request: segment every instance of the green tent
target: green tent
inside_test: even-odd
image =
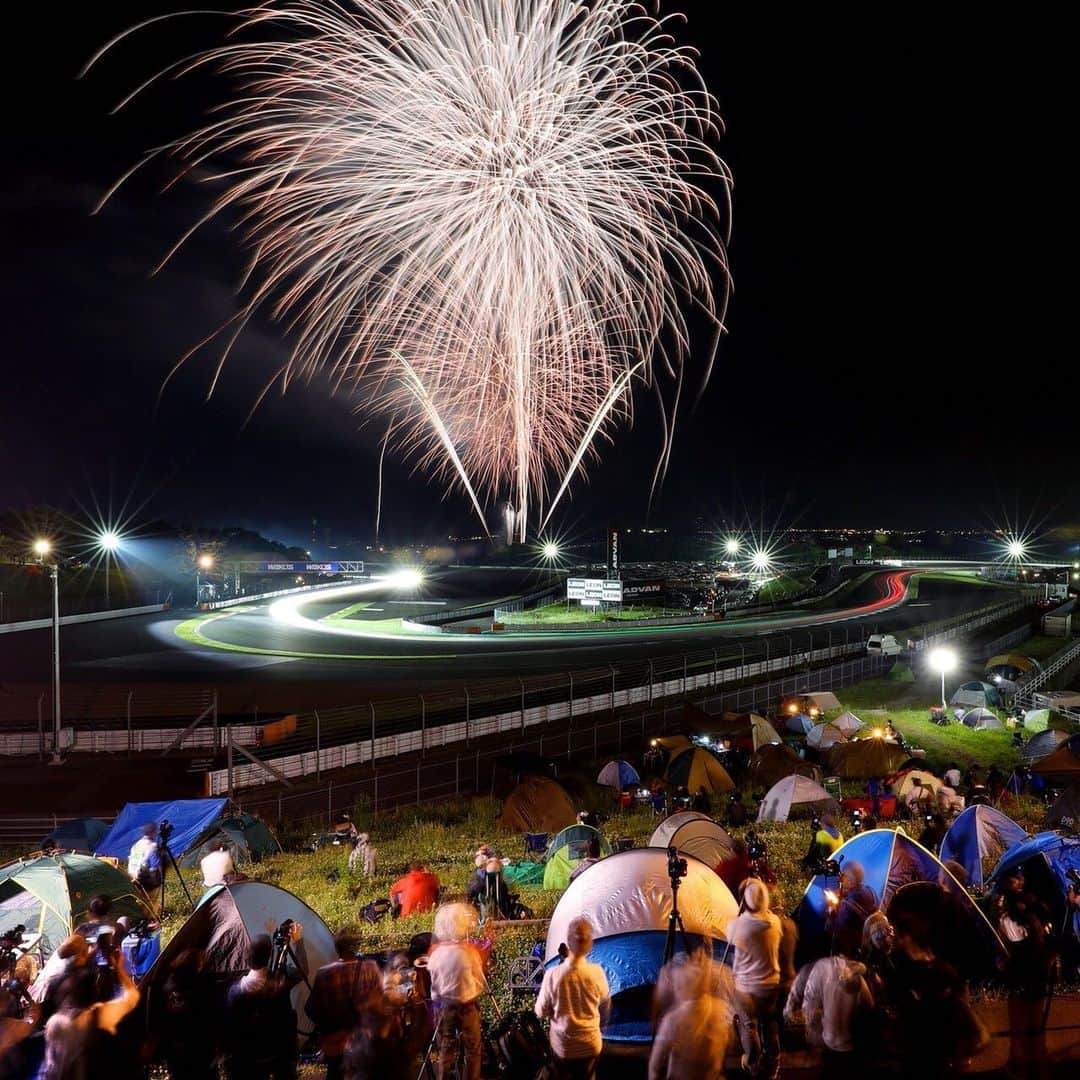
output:
[[[238,813],[218,819],[178,861],[183,868],[197,868],[201,860],[217,842],[224,841],[228,847],[236,867],[248,862],[259,863],[264,857],[280,852],[280,846],[270,830],[262,820],[246,813]]]
[[[1023,725],[1025,729],[1037,732],[1042,732],[1048,729],[1050,713],[1048,709],[1033,709],[1024,713]]]
[[[105,860],[77,853],[34,854],[0,867],[0,932],[22,923],[29,932],[43,934],[43,953],[51,953],[86,917],[91,899],[99,894],[110,898],[114,915],[141,919],[153,916],[151,904],[141,887],[132,881],[126,873]]]
[[[569,882],[570,875],[575,868],[586,856],[586,845],[591,838],[598,840],[602,857],[609,855],[611,851],[610,846],[599,831],[589,825],[577,824],[563,829],[558,833],[549,846],[545,859],[543,888],[553,890],[565,890]]]

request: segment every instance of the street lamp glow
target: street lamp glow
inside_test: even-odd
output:
[[[1006,550],[1010,558],[1017,559],[1021,559],[1026,553],[1026,547],[1023,542],[1017,539],[1013,539],[1008,542]]]
[[[958,661],[957,653],[952,648],[940,647],[932,650],[928,657],[928,663],[933,670],[940,672],[941,678],[941,702],[943,711],[947,706],[945,687],[945,675],[956,668]]]
[[[764,572],[771,566],[772,560],[770,554],[764,550],[757,550],[752,553],[750,560],[752,568],[758,572]]]
[[[546,541],[542,547],[542,553],[545,559],[553,561],[558,559],[560,555],[560,549],[558,544],[553,541]]]
[[[736,538],[732,537],[727,539],[724,544],[724,551],[730,556],[734,556],[738,554],[740,549],[740,541]]]
[[[198,567],[202,570],[209,570],[213,565],[214,561],[213,556],[207,554],[203,554],[198,557]]]
[[[43,538],[39,538],[33,542],[33,552],[40,557],[46,557],[52,550],[52,545],[50,541]]]
[[[98,544],[101,549],[109,553],[113,553],[119,550],[122,544],[122,539],[116,532],[111,530],[103,533],[98,537]]]

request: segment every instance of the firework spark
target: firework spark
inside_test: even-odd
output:
[[[221,189],[207,215],[169,251],[166,261],[198,225],[227,210],[239,216],[252,257],[239,311],[215,336],[225,342],[217,373],[240,332],[259,312],[282,322],[293,335],[291,355],[274,380],[283,392],[292,381],[327,372],[335,388],[350,387],[365,418],[383,416],[393,449],[465,490],[478,513],[508,499],[521,541],[535,515],[544,521],[613,425],[631,420],[633,383],[656,387],[666,412],[658,477],[665,467],[690,336],[683,308],[694,304],[719,331],[727,286],[724,221],[730,173],[712,148],[720,126],[713,100],[698,77],[693,51],[677,46],[669,28],[676,16],[652,16],[630,0],[282,0],[252,7],[228,42],[162,72],[176,76],[210,65],[237,79],[239,91],[204,127],[148,156],[171,154]],[[708,188],[725,195],[721,208]]]

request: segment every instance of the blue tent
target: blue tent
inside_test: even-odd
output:
[[[597,783],[601,785],[615,788],[620,791],[630,786],[640,785],[640,778],[638,772],[627,762],[621,759],[617,759],[608,762],[602,769],[597,777]]]
[[[163,820],[169,821],[174,827],[167,846],[174,858],[179,859],[199,840],[203,833],[223,816],[228,799],[216,798],[134,803],[125,804],[112,827],[97,848],[97,854],[126,860],[133,845],[142,835],[144,826],[151,823],[160,825]]]
[[[808,715],[801,713],[789,714],[785,721],[784,727],[787,731],[802,735],[806,735],[815,727],[817,722]]]
[[[941,844],[940,857],[942,861],[955,860],[964,867],[969,887],[981,888],[983,884],[983,860],[988,858],[996,861],[1007,851],[1029,838],[1026,831],[1005,814],[989,805],[974,805],[966,809],[953,821]]]
[[[102,839],[109,831],[109,826],[95,818],[80,818],[60,823],[42,841],[42,848],[51,846],[64,850],[68,850],[88,854],[94,853]]]
[[[1070,883],[1067,874],[1070,869],[1080,873],[1080,837],[1051,831],[1039,833],[1007,851],[993,871],[989,880],[994,883],[1004,872],[1018,866],[1024,870],[1026,882],[1030,890],[1049,902],[1058,920],[1064,914],[1067,890]]]
[[[933,854],[900,830],[877,829],[859,834],[844,844],[834,856],[844,869],[857,862],[864,871],[864,883],[873,893],[879,909],[888,913],[896,897],[907,887],[926,882],[939,884],[969,916],[973,928],[993,950],[1003,955],[1005,950],[996,932],[962,886]],[[829,934],[827,919],[830,905],[825,891],[839,892],[837,876],[816,875],[809,885],[798,910],[801,943],[814,955],[829,952]]]

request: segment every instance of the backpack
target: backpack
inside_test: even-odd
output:
[[[372,901],[359,910],[358,916],[360,920],[371,924],[375,924],[382,920],[391,909],[391,902],[385,898],[379,898]]]
[[[492,1029],[488,1039],[489,1056],[498,1076],[510,1080],[533,1080],[543,1068],[551,1062],[551,1055],[548,1039],[538,1018],[529,1010],[504,1015]]]

